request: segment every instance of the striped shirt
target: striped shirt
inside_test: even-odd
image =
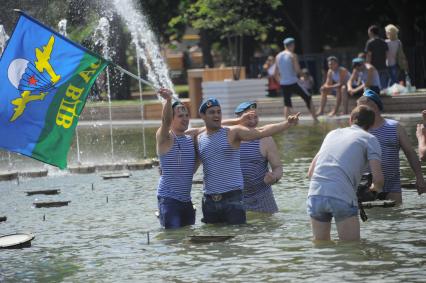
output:
[[[242,142],[240,146],[240,159],[244,182],[243,197],[244,204],[247,210],[270,213],[274,213],[278,211],[278,208],[273,195],[271,186],[264,182],[264,177],[268,170],[268,160],[261,154],[260,145],[260,139],[247,142]]]
[[[384,177],[384,183],[383,192],[401,192],[400,175],[400,160],[399,155],[400,145],[397,132],[397,128],[398,122],[394,120],[389,119],[385,119],[384,123],[381,127],[369,130],[369,132],[375,136],[378,140],[381,146],[382,158],[381,164]]]
[[[208,195],[213,194],[219,194],[235,190],[242,190],[243,186],[243,179],[240,164],[240,150],[232,147],[228,141],[228,128],[222,128],[212,134],[205,132],[198,136],[198,152],[203,165],[204,183],[204,193]]]
[[[193,175],[195,167],[195,149],[192,137],[187,135],[181,136],[174,136],[174,143],[170,150],[166,153],[159,156],[161,169],[162,173],[158,184],[157,195],[160,197],[169,197],[183,202],[187,202],[191,201],[191,191]]]

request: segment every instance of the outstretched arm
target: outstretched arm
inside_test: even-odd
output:
[[[397,131],[400,144],[403,151],[416,177],[416,185],[418,193],[421,194],[426,191],[426,183],[425,183],[421,169],[421,166],[418,158],[413,148],[412,147],[408,137],[404,128],[400,125],[397,126]]]
[[[241,126],[235,126],[231,128],[231,132],[234,136],[234,140],[239,142],[240,141],[246,141],[258,139],[266,137],[271,136],[277,133],[282,132],[293,126],[297,124],[299,120],[300,112],[295,115],[290,115],[287,121],[282,122],[273,124],[269,124],[258,128],[248,128]]]

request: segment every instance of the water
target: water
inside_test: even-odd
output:
[[[284,170],[284,176],[280,183],[273,187],[280,212],[270,217],[249,216],[248,225],[230,227],[205,225],[201,223],[201,185],[193,185],[193,200],[197,210],[196,226],[166,232],[161,229],[155,216],[156,204],[155,190],[158,179],[158,168],[133,172],[132,178],[104,181],[97,174],[81,175],[57,174],[47,178],[21,180],[20,185],[15,182],[0,182],[0,215],[8,216],[8,221],[0,224],[1,235],[26,231],[35,233],[36,237],[31,248],[19,250],[0,250],[0,282],[224,282],[361,282],[424,282],[426,257],[425,223],[426,215],[426,196],[419,197],[414,191],[403,191],[404,206],[397,208],[379,208],[367,210],[369,221],[361,224],[361,235],[363,239],[360,243],[344,243],[332,242],[320,245],[313,245],[305,204],[308,185],[306,174],[310,161],[318,150],[324,135],[339,124],[333,123],[315,125],[307,124],[299,126],[282,135],[275,136],[280,149]],[[142,155],[140,127],[115,128],[117,149],[116,154],[123,159],[137,158]],[[106,128],[81,128],[81,142],[82,158],[91,159],[102,158],[103,143],[108,143]],[[223,243],[191,244],[187,239],[187,235],[236,235],[233,239]],[[72,200],[68,207],[35,209],[30,205],[37,200]],[[25,190],[60,188],[62,194],[55,196],[25,196]],[[149,157],[155,153],[154,135],[155,129],[147,129],[147,149]],[[402,164],[403,183],[413,180],[413,176],[404,157]],[[411,141],[415,141],[414,121],[405,122]],[[147,244],[146,231],[150,232],[151,244]],[[193,179],[201,179],[201,167]],[[333,224],[332,238],[336,239],[337,235]],[[95,130],[100,136],[94,135]]]
[[[8,42],[9,37],[5,30],[3,25],[0,25],[0,55],[2,54],[6,46],[7,40]]]
[[[133,0],[110,0],[113,8],[124,21],[125,24],[130,33],[132,40],[132,42],[135,46],[137,55],[142,61],[147,72],[148,79],[153,85],[155,89],[166,88],[174,91],[174,87],[169,75],[168,68],[161,53],[157,39],[151,29],[147,19],[141,11],[141,8],[136,5]],[[174,95],[177,100],[177,97],[175,93]]]

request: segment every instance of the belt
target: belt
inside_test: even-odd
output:
[[[242,194],[242,190],[238,189],[239,190],[234,190],[226,192],[219,194],[205,194],[203,195],[207,198],[209,198],[214,201],[217,202],[223,199]]]

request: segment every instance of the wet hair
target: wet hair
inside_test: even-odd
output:
[[[368,28],[368,32],[372,33],[374,35],[378,36],[379,34],[379,27],[377,25],[373,25]]]
[[[182,103],[179,101],[177,101],[173,103],[172,106],[173,116],[175,115],[176,111],[176,109],[181,108],[183,108],[187,110],[186,106]]]
[[[356,124],[357,125],[365,130],[367,130],[374,124],[375,120],[375,113],[369,106],[365,105],[358,105],[351,113],[351,118],[352,124]]]

